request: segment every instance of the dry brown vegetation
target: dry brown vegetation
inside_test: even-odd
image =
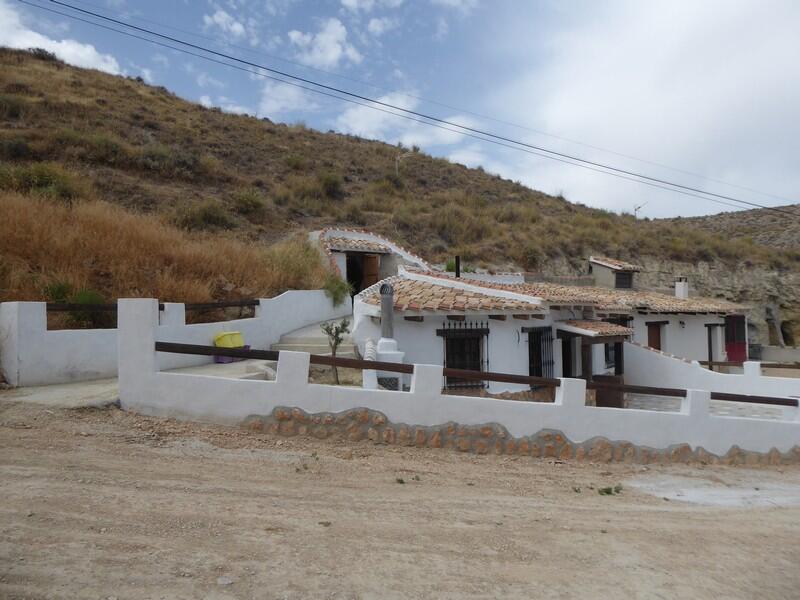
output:
[[[47,295],[46,290],[65,285],[75,290],[97,290],[106,298],[148,296],[168,300],[196,302],[214,298],[263,296],[294,288],[317,288],[323,285],[326,275],[317,251],[303,239],[292,239],[266,248],[212,235],[191,235],[161,221],[158,217],[134,214],[120,207],[97,201],[82,201],[69,206],[56,203],[51,198],[38,198],[15,193],[1,193],[0,198],[0,289],[2,298],[37,299]]]
[[[569,261],[577,270],[588,253],[603,253],[634,260],[649,256],[687,262],[712,261],[792,269],[800,262],[799,248],[774,249],[747,239],[732,239],[675,221],[642,221],[569,202],[489,174],[416,152],[404,161],[399,177],[393,173],[397,146],[210,110],[176,97],[167,90],[130,79],[67,66],[44,55],[0,49],[0,187],[5,191],[0,203],[24,203],[23,197],[47,198],[50,203],[36,202],[40,218],[53,220],[73,218],[64,207],[74,203],[77,211],[112,211],[94,204],[82,207],[83,199],[108,201],[138,216],[139,230],[153,226],[156,235],[208,251],[200,258],[197,250],[175,251],[192,258],[178,267],[173,259],[134,243],[114,261],[96,246],[81,253],[86,267],[70,272],[74,281],[88,281],[109,294],[136,291],[189,300],[215,294],[213,282],[220,274],[244,287],[258,291],[314,281],[311,266],[281,276],[278,271],[287,265],[273,264],[270,269],[243,268],[252,249],[230,244],[232,239],[267,246],[300,231],[332,225],[364,227],[389,236],[436,262],[458,253],[475,264],[542,270],[554,261]],[[14,270],[12,292],[35,296],[42,280],[66,276],[56,257],[43,249],[37,253],[47,261],[31,264],[26,284],[24,270]],[[190,275],[180,283],[174,280],[185,268]],[[40,244],[54,243],[43,231]],[[228,247],[226,258],[212,258]],[[119,221],[130,215],[117,211]],[[55,227],[49,235],[65,232]],[[4,254],[6,262],[16,255]]]

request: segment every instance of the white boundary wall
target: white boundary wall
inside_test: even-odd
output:
[[[800,398],[800,379],[794,378],[762,376],[760,362],[744,362],[743,374],[730,374],[715,372],[703,367],[697,362],[692,362],[665,354],[643,346],[625,342],[624,349],[625,373],[624,378],[626,384],[669,388],[698,389],[727,393]]]
[[[795,408],[786,409],[784,421],[709,415],[709,392],[691,390],[683,401],[680,413],[590,407],[585,405],[585,381],[573,379],[562,379],[553,404],[441,395],[442,366],[415,365],[410,392],[374,390],[308,383],[309,353],[281,352],[276,381],[239,380],[210,376],[160,372],[158,355],[153,349],[159,331],[157,300],[130,299],[119,301],[120,400],[122,407],[148,414],[235,424],[252,415],[268,415],[278,406],[298,407],[308,413],[339,412],[361,407],[383,412],[392,423],[430,426],[454,422],[464,425],[501,424],[515,437],[532,435],[544,429],[560,430],[573,442],[579,443],[598,436],[659,449],[682,443],[720,455],[735,445],[746,451],[767,452],[774,448],[784,453],[800,442],[800,411]]]
[[[7,381],[14,386],[43,385],[113,377],[117,376],[117,329],[71,330],[47,330],[46,304],[42,302],[8,302],[0,304],[0,367]],[[352,312],[349,298],[336,308],[323,290],[289,291],[270,299],[260,299],[254,318],[240,319],[216,323],[186,324],[184,303],[165,303],[156,334],[158,340],[207,345],[213,344],[214,335],[223,331],[241,331],[246,343],[254,348],[267,349],[285,333],[325,320],[348,316]],[[161,369],[172,369],[212,362],[210,357],[164,354],[160,359]]]

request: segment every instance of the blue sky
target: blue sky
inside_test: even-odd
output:
[[[411,109],[565,153],[767,205],[778,205],[800,200],[800,74],[795,61],[800,54],[800,2],[713,0],[628,1],[418,0],[65,0],[69,3],[268,66]],[[732,209],[725,206],[660,190],[414,123],[364,107],[355,106],[123,36],[27,6],[15,0],[0,0],[0,44],[18,47],[40,46],[50,49],[70,63],[143,78],[202,104],[287,122],[303,121],[309,126],[422,147],[425,151],[471,166],[477,166],[571,200],[616,211],[628,211],[644,203],[640,216],[696,215]],[[66,11],[46,0],[28,0],[32,3]]]

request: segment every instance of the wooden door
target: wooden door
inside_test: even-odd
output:
[[[363,260],[363,282],[362,289],[370,286],[379,281],[380,277],[380,259],[379,255],[364,255]]]
[[[573,377],[573,339],[568,337],[561,340],[562,346],[562,376],[568,378]]]
[[[648,338],[648,345],[649,347],[657,350],[661,350],[661,324],[647,324]]]

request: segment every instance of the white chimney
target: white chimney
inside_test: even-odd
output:
[[[675,278],[675,296],[680,299],[688,299],[689,295],[689,287],[688,278],[681,276]]]

